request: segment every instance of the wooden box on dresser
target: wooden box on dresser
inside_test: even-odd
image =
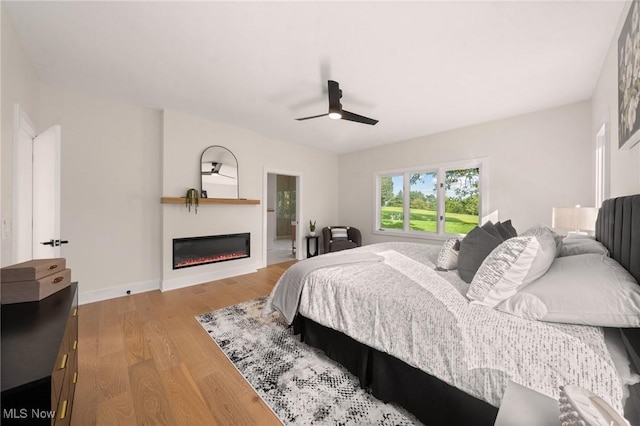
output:
[[[77,378],[78,322],[78,305],[77,282],[39,301],[4,305],[1,309],[1,379],[2,425],[18,424],[23,425],[69,425],[70,421]]]

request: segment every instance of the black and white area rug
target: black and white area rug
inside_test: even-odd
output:
[[[378,400],[359,387],[358,380],[340,365],[325,356],[323,352],[300,342],[298,337],[293,335],[279,315],[275,313],[265,318],[260,317],[266,298],[259,298],[195,317],[239,371],[285,425],[414,425],[420,423],[403,409],[391,404],[386,404]]]

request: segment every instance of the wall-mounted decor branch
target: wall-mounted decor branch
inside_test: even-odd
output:
[[[197,210],[199,203],[199,199],[198,192],[195,188],[191,188],[187,190],[185,201],[185,205],[188,209],[190,213],[191,209],[191,207],[193,204],[195,208],[195,212],[197,215]]]

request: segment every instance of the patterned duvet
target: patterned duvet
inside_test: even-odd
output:
[[[573,384],[589,389],[607,401],[618,411],[622,411],[622,386],[604,340],[603,329],[596,327],[529,321],[485,307],[470,304],[464,295],[468,286],[455,272],[440,272],[433,270],[439,247],[412,243],[382,243],[362,247],[354,250],[374,252],[384,257],[384,261],[379,263],[351,264],[317,269],[307,276],[300,299],[299,312],[315,322],[346,334],[358,341],[395,357],[495,406],[499,407],[508,379],[557,399],[560,385]],[[340,252],[322,256],[341,256]]]

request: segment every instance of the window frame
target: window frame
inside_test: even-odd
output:
[[[388,170],[374,172],[374,211],[373,234],[391,236],[432,240],[445,240],[454,236],[462,236],[467,234],[445,233],[445,175],[447,171],[463,169],[478,168],[479,183],[478,208],[479,224],[483,223],[483,219],[486,215],[488,194],[488,178],[487,174],[488,164],[488,158],[483,157],[473,159]],[[410,174],[424,174],[433,172],[437,177],[437,186],[436,190],[437,202],[437,223],[436,232],[424,231],[415,231],[410,229]],[[394,176],[403,175],[403,229],[387,228],[381,228],[381,208],[380,204],[381,192],[381,178]]]

